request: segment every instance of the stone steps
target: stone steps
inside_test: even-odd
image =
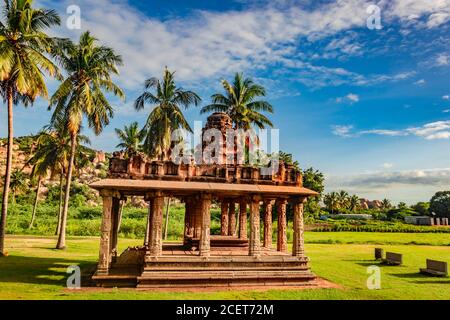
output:
[[[100,275],[96,274],[92,276],[92,280],[97,286],[106,287],[136,287],[137,283],[137,276],[129,275]]]
[[[210,287],[233,286],[284,286],[288,285],[295,286],[310,285],[314,283],[315,275],[308,270],[294,270],[290,271],[284,270],[251,270],[241,271],[237,270],[223,271],[204,270],[202,271],[179,271],[171,272],[163,271],[143,272],[142,276],[137,278],[137,288],[185,287]]]
[[[210,271],[221,271],[225,272],[234,271],[273,271],[275,267],[235,267],[231,268],[221,267],[208,267],[207,270]],[[175,272],[181,269],[178,267],[146,267],[143,272],[149,272],[147,273],[163,271],[168,272]],[[279,271],[284,271],[289,272],[287,271],[309,270],[308,266],[296,266],[290,267],[286,266],[284,267],[277,267],[276,270]],[[184,267],[182,271],[192,272],[196,272],[203,271],[206,269],[203,267]]]
[[[295,286],[310,285],[316,278],[309,268],[308,260],[290,256],[273,256],[255,257],[245,256],[223,257],[196,257],[180,260],[175,257],[167,257],[145,262],[142,274],[137,279],[137,288],[175,287],[217,287],[240,286],[278,286],[291,285]]]
[[[238,257],[241,263],[231,262],[227,259],[215,257],[214,261],[203,261],[198,257],[193,261],[182,261],[169,257],[165,257],[164,261],[147,262],[144,266],[142,272],[132,272],[128,267],[125,273],[120,266],[113,267],[108,275],[94,275],[92,279],[99,285],[105,287],[126,287],[149,288],[203,288],[239,286],[243,287],[250,286],[254,287],[275,286],[296,286],[313,285],[316,278],[309,268],[307,261],[291,259],[293,257],[270,257],[271,259],[254,260],[249,257]],[[287,258],[292,261],[283,262]]]
[[[210,271],[203,270],[191,271],[188,270],[184,271],[177,271],[169,272],[162,270],[164,271],[144,271],[140,277],[137,277],[138,281],[143,280],[156,280],[181,279],[186,278],[193,279],[221,279],[244,278],[294,278],[308,276],[311,274],[306,270],[246,270]]]

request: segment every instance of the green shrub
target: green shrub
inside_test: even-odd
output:
[[[102,209],[99,207],[81,207],[80,209],[79,207],[78,213],[76,217],[79,219],[90,219],[101,218],[102,216]]]
[[[84,205],[87,201],[86,197],[84,195],[80,194],[76,194],[76,195],[70,197],[69,206],[74,207],[80,207]]]

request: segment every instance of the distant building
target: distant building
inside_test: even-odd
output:
[[[428,216],[409,216],[405,217],[405,223],[409,224],[418,225],[422,225],[431,226],[432,224],[432,218]]]

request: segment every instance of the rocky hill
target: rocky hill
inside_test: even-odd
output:
[[[382,209],[383,207],[382,201],[379,200],[375,200],[371,201],[367,199],[360,199],[360,205],[361,209],[365,210],[370,209]]]
[[[106,177],[108,165],[108,155],[104,152],[85,147],[83,147],[88,158],[87,165],[82,168],[75,168],[74,173],[76,183],[89,184],[99,179]],[[32,173],[32,167],[26,163],[30,158],[33,150],[35,147],[35,136],[27,136],[25,137],[18,137],[14,139],[13,152],[13,162],[12,166],[13,170],[21,170],[28,175]],[[1,186],[3,183],[3,178],[6,168],[6,160],[7,146],[6,139],[0,139],[0,174],[2,178],[0,181]],[[43,186],[41,189],[41,195],[45,196],[49,186],[51,186],[59,183],[59,177],[57,176],[52,178],[49,174],[43,182]]]

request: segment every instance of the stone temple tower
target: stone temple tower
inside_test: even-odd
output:
[[[211,149],[209,150],[211,155],[215,160],[213,161],[221,161],[221,164],[226,164],[227,159],[227,155],[231,152],[235,153],[235,150],[227,150],[227,130],[233,129],[232,120],[229,115],[223,112],[216,112],[211,115],[207,118],[207,122],[203,130],[202,136],[203,144],[203,151],[208,154],[208,148],[212,148],[216,137],[212,134],[220,132],[222,136],[222,143],[220,148],[213,150]],[[211,129],[217,129],[212,131],[207,131]]]

